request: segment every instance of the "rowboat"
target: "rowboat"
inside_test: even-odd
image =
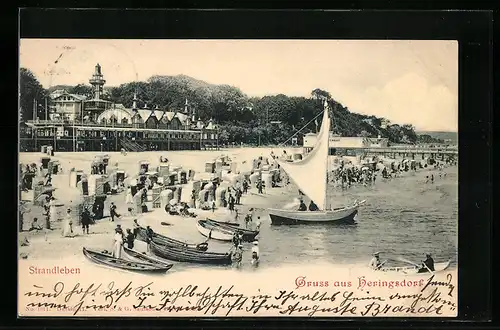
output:
[[[203,236],[214,239],[224,241],[232,241],[234,235],[235,229],[231,230],[215,225],[211,223],[206,220],[198,220],[196,226],[198,230]]]
[[[235,232],[236,231],[238,231],[242,233],[244,241],[249,242],[253,241],[259,233],[259,231],[250,230],[242,228],[240,228],[226,222],[221,222],[207,218],[206,220],[209,224],[225,229]]]
[[[416,266],[403,266],[401,267],[383,267],[378,270],[374,270],[377,271],[388,272],[392,272],[405,275],[410,275],[423,274],[418,271],[423,268],[422,267]],[[451,260],[446,261],[448,262],[444,262],[436,263],[434,265],[434,273],[440,272],[446,270],[449,266],[451,262]],[[427,268],[423,273],[428,273],[428,272]]]
[[[269,208],[268,211],[272,226],[273,225],[309,224],[328,223],[353,223],[358,212],[358,207],[367,201],[363,200],[361,201],[357,201],[352,205],[325,211],[301,211]]]
[[[316,137],[316,143],[313,149],[303,159],[291,162],[278,159],[275,160],[278,164],[298,187],[305,197],[316,204],[318,210],[314,211],[302,211],[286,209],[269,208],[268,212],[272,225],[306,224],[319,223],[353,223],[360,207],[365,201],[358,202],[356,201],[351,205],[332,209],[327,200],[328,182],[327,176],[328,168],[330,129],[331,121],[329,115],[328,102],[325,99],[321,128]]]
[[[166,260],[157,257],[146,255],[146,254],[135,251],[124,246],[123,249],[126,258],[129,260],[137,262],[147,263],[151,263],[151,264],[163,267],[168,267],[168,270],[169,269],[174,265]]]
[[[153,233],[153,241],[161,245],[165,245],[176,246],[182,247],[199,251],[206,251],[208,248],[208,243],[204,242],[196,244],[194,243],[188,243],[177,240],[157,233]],[[138,232],[137,239],[147,242],[147,235],[146,228],[140,227]]]
[[[116,258],[108,254],[103,253],[83,248],[83,253],[87,258],[96,263],[99,264],[115,268],[132,271],[149,272],[164,272],[168,271],[171,267],[156,265],[148,263],[130,261],[128,260]]]
[[[156,244],[154,241],[150,243],[152,253],[159,257],[173,261],[205,264],[220,265],[227,265],[231,264],[231,255],[228,253],[221,253],[195,252],[192,250],[188,250],[176,247],[163,245],[165,246]]]

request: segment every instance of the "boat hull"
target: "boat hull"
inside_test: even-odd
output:
[[[152,242],[151,245],[151,249],[152,253],[159,257],[170,260],[174,261],[183,262],[204,264],[221,265],[228,265],[232,263],[230,254],[198,252],[188,250],[184,250],[176,247],[168,246],[162,246]]]
[[[123,249],[124,254],[125,258],[135,262],[146,263],[151,263],[151,264],[170,269],[173,265],[172,263],[167,262],[167,260],[162,259],[144,254],[128,248],[124,246]]]
[[[331,211],[301,211],[277,209],[268,209],[269,216],[271,220],[271,225],[282,225],[305,224],[332,223],[353,223],[358,211],[359,203],[353,206]]]
[[[255,231],[237,227],[240,224],[233,225],[226,222],[221,222],[207,218],[207,222],[214,225],[233,232],[238,231],[242,232],[242,237],[244,242],[250,242],[254,241],[256,237],[259,233],[259,231]]]
[[[165,245],[176,246],[190,249],[198,251],[207,251],[208,247],[208,243],[197,243],[199,244],[192,243],[188,243],[177,240],[154,232],[153,237],[153,241],[161,245]],[[147,242],[147,238],[146,229],[141,227],[136,238],[142,241]]]
[[[122,259],[116,258],[110,255],[89,249],[83,248],[83,254],[90,260],[97,264],[113,268],[131,271],[138,272],[161,273],[167,272],[171,267],[164,266],[150,263],[138,262]]]
[[[375,270],[376,272],[380,272],[395,273],[403,275],[415,275],[429,273],[428,271],[420,272],[419,271],[420,268],[415,266],[407,266],[405,267],[383,267],[379,270]],[[448,261],[446,262],[435,263],[434,265],[434,269],[435,267],[434,273],[437,273],[446,270],[449,266],[451,262],[452,261]]]
[[[200,220],[196,222],[196,226],[199,232],[205,237],[222,241],[232,241],[234,233],[234,231],[230,231],[225,229],[224,228],[213,225],[209,225],[208,221]]]

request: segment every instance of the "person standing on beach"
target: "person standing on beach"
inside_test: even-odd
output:
[[[262,194],[263,192],[263,183],[261,179],[258,179],[257,183],[258,193],[258,194]]]
[[[126,230],[127,234],[126,236],[127,246],[129,249],[133,249],[134,247],[134,243],[135,237],[134,233],[132,233],[131,229],[127,228]]]
[[[191,197],[192,205],[193,208],[196,208],[196,191],[193,189],[191,193]]]
[[[115,204],[113,203],[115,202],[111,202],[110,209],[110,213],[111,221],[115,222],[114,221],[115,217],[120,218],[120,215],[117,213],[116,208],[117,208]]]
[[[229,211],[232,212],[234,211],[234,196],[233,198],[232,194],[229,194],[228,203]]]
[[[258,266],[260,257],[260,251],[259,247],[258,242],[256,239],[253,243],[252,250],[252,262],[251,260],[252,265],[257,266]]]
[[[115,229],[115,234],[113,238],[113,246],[112,253],[113,257],[118,258],[122,257],[121,256],[121,253],[123,241],[123,237],[118,228]]]
[[[63,225],[63,229],[62,233],[63,237],[72,237],[74,236],[73,232],[73,228],[72,225],[73,225],[71,212],[71,208],[69,208],[68,207],[67,212]]]
[[[242,257],[243,253],[243,247],[240,243],[232,254],[232,261],[236,268],[240,268],[241,266]]]
[[[136,238],[138,234],[140,229],[140,225],[138,224],[137,219],[134,219],[133,222],[133,230],[134,238]]]
[[[85,234],[85,230],[88,235],[89,233],[89,226],[91,222],[91,215],[88,209],[86,208],[85,207],[81,215],[81,222],[83,234]]]

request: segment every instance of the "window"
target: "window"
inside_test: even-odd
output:
[[[124,117],[124,119],[123,117],[121,123],[124,124],[128,124],[128,119]]]
[[[101,120],[101,124],[106,124],[107,122],[106,118],[102,118]]]
[[[68,130],[64,130],[64,136],[68,137],[69,135],[69,131]]]

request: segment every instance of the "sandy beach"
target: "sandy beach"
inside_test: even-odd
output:
[[[206,239],[195,228],[196,220],[210,217],[219,220],[231,220],[235,218],[227,209],[221,208],[211,211],[197,210],[198,218],[187,218],[169,215],[162,209],[152,209],[148,213],[131,216],[126,215],[125,192],[117,195],[111,195],[106,199],[104,218],[91,225],[89,235],[83,233],[81,228],[74,226],[76,236],[72,238],[64,238],[61,234],[62,221],[51,222],[52,230],[45,230],[19,233],[19,242],[27,238],[30,245],[19,247],[19,254],[31,260],[46,259],[64,259],[75,256],[81,256],[83,247],[111,250],[112,235],[117,224],[121,224],[122,228],[131,228],[134,218],[143,226],[149,225],[153,230],[177,239],[198,244]],[[153,168],[159,164],[159,156],[167,156],[171,163],[187,169],[193,169],[198,174],[204,171],[204,163],[222,155],[227,155],[235,162],[249,162],[256,157],[269,155],[271,148],[236,148],[219,151],[185,151],[130,153],[126,155],[118,153],[107,153],[110,157],[110,164],[116,164],[130,177],[134,177],[138,171],[140,161],[148,160]],[[78,193],[77,188],[69,188],[69,169],[74,168],[89,173],[91,161],[97,153],[58,153],[52,158],[60,162],[65,173],[53,176],[53,184],[57,189],[54,194],[58,201],[69,205]],[[284,205],[296,196],[296,188],[292,185],[282,188],[266,189],[265,194],[259,195],[254,187],[241,199],[242,204],[235,207],[240,211],[240,222],[250,207],[257,208],[256,215],[261,215],[263,224],[269,225],[269,220],[263,209],[278,204]],[[353,186],[345,192],[333,187],[329,193],[339,204],[348,203],[358,197],[370,200],[371,198],[382,193],[373,187]],[[402,177],[393,179],[392,182],[399,186],[403,181],[413,185],[425,180],[425,175],[429,175],[430,169],[422,169],[415,173],[403,173]],[[24,229],[28,229],[33,217],[43,219],[41,207],[32,206],[31,211],[24,216]],[[37,162],[42,155],[41,153],[20,153],[20,163]],[[110,221],[108,208],[111,202],[115,203],[122,217],[113,222]],[[225,252],[229,249],[227,244],[212,240],[209,250]],[[456,180],[456,166],[448,170],[451,180]],[[436,182],[432,189],[440,190],[440,185],[444,187],[445,183]],[[454,195],[453,186],[445,189],[445,194]],[[287,149],[290,154],[301,150]],[[382,187],[386,183],[382,181],[377,184]],[[170,224],[165,226],[162,222]]]

